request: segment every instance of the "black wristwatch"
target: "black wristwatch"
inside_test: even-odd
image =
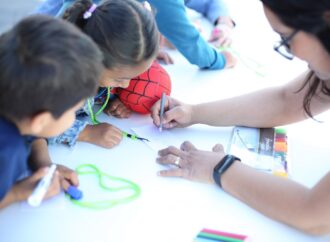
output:
[[[233,155],[225,155],[221,160],[214,168],[213,173],[213,178],[216,184],[222,187],[221,182],[221,177],[224,173],[236,160],[241,161],[241,159]]]

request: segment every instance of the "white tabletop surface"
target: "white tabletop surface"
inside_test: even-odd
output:
[[[141,196],[135,201],[106,210],[96,211],[78,207],[72,204],[62,195],[44,203],[40,208],[32,209],[24,204],[15,204],[0,211],[0,242],[128,242],[132,241],[145,242],[191,242],[202,228],[208,228],[248,235],[256,242],[283,242],[287,241],[310,242],[321,242],[330,241],[330,237],[312,237],[266,217],[225,193],[216,186],[196,183],[174,178],[160,178],[156,174],[162,167],[155,162],[157,153],[142,142],[124,139],[120,145],[113,149],[103,149],[87,143],[79,143],[72,149],[59,145],[49,147],[53,161],[74,168],[81,164],[92,163],[106,173],[131,180],[138,184],[142,191]],[[271,86],[284,84],[305,69],[305,65],[297,60],[291,62],[284,59],[272,50],[272,45],[277,36],[272,32],[263,15],[259,1],[247,0],[234,0],[228,3],[230,7],[237,24],[235,35],[234,47],[242,56],[251,57],[264,66],[265,76],[260,76],[240,63],[235,69],[222,71],[202,71],[191,65],[176,51],[170,51],[175,60],[175,65],[165,67],[172,79],[172,96],[189,103],[196,103],[226,98]],[[330,151],[325,130],[329,130],[329,113],[318,117],[325,122],[306,121],[286,127],[289,133],[289,149],[292,166],[291,178],[308,186],[314,185],[330,168]],[[228,128],[219,128],[197,125],[192,127],[171,132],[177,137],[177,144],[184,140],[190,140],[200,148],[209,149],[216,143],[225,143],[228,136]],[[152,124],[149,116],[133,115],[130,119],[120,120],[102,115],[99,119],[116,125],[129,132],[131,128]],[[96,183],[93,192],[102,194]],[[207,29],[203,34],[207,35]]]

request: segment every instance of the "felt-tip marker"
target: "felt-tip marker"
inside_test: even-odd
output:
[[[165,106],[166,96],[165,92],[163,92],[161,97],[160,110],[160,122],[159,131],[162,132],[163,126],[163,122],[164,110]]]
[[[51,182],[53,175],[56,170],[56,165],[54,164],[52,164],[47,173],[44,177],[40,180],[30,196],[29,196],[27,200],[28,204],[34,207],[36,207],[40,205],[51,183]]]

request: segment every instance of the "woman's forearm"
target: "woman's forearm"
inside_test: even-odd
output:
[[[239,125],[253,127],[271,127],[278,126],[300,121],[305,119],[308,117],[303,108],[303,102],[306,92],[306,88],[298,92],[301,88],[306,78],[306,72],[293,81],[283,86],[269,88],[244,95],[209,103],[200,104],[193,106],[193,123],[201,123],[216,126],[230,126]],[[322,112],[326,110],[330,107],[329,96],[327,101],[316,98],[313,99],[311,107],[314,115]]]
[[[330,184],[330,175],[328,175],[313,188],[309,189],[291,180],[260,172],[237,161],[222,177],[221,182],[224,190],[245,203],[264,214],[276,220],[278,220],[308,233],[315,234],[324,234],[330,232],[330,214],[328,206],[330,199],[328,188]]]

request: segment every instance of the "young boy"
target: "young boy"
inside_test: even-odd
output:
[[[81,105],[84,99],[95,94],[102,68],[102,56],[95,44],[86,36],[72,25],[61,20],[46,16],[36,15],[25,19],[18,23],[14,28],[0,36],[0,208],[3,208],[15,202],[27,199],[38,181],[45,175],[47,168],[51,162],[48,154],[46,141],[41,138],[32,138],[27,136],[42,137],[50,137],[58,135],[71,126],[75,118],[75,112]],[[70,184],[78,186],[77,177],[74,172],[63,166],[59,166],[45,198],[53,196],[59,192],[61,185],[65,190]],[[31,176],[24,178],[27,174],[32,172]]]

